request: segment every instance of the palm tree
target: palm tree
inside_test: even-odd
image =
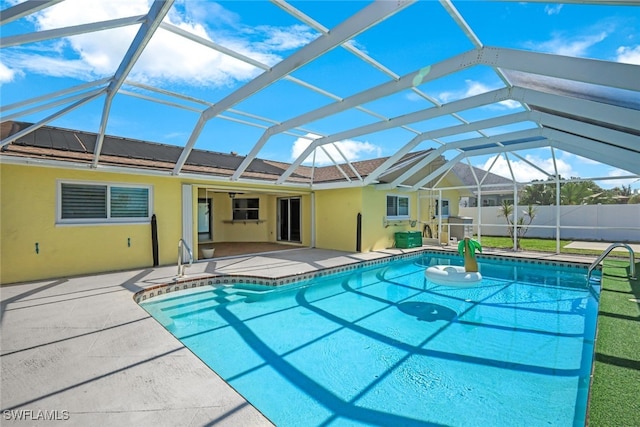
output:
[[[520,200],[522,204],[543,205],[550,205],[555,204],[555,184],[544,183],[546,184],[531,184],[526,186],[521,193]]]
[[[579,205],[587,203],[595,203],[602,190],[592,181],[580,181],[578,182],[568,182],[563,184],[561,188],[561,205]]]
[[[515,249],[518,250],[520,247],[520,239],[525,236],[528,230],[528,227],[532,222],[536,215],[536,208],[532,205],[528,205],[527,209],[522,212],[517,221],[517,229]],[[514,225],[513,218],[514,206],[505,201],[504,200],[500,208],[498,216],[504,217],[508,224],[508,231],[509,235],[513,240]]]

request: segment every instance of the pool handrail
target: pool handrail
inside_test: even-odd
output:
[[[587,278],[587,282],[589,281],[592,272],[607,255],[614,249],[618,247],[622,247],[626,248],[629,252],[630,266],[630,277],[634,281],[636,277],[635,264],[634,252],[632,248],[627,244],[621,242],[617,242],[610,245],[590,266],[588,270]]]
[[[183,256],[184,258],[184,249],[186,249],[188,253],[189,257],[189,267],[193,262],[193,253],[191,249],[187,244],[185,240],[181,238],[178,243],[178,277],[184,277],[184,270],[185,266]]]

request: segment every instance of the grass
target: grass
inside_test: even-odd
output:
[[[520,249],[527,251],[549,252],[556,253],[556,239],[550,239],[528,238],[522,238],[520,242]],[[513,242],[512,238],[508,237],[482,236],[482,246],[486,248],[507,249],[513,248]],[[566,254],[589,255],[598,256],[603,252],[600,250],[592,250],[568,248],[565,247],[574,240],[560,240],[560,253]],[[627,251],[614,251],[609,254],[609,257],[630,257]]]
[[[605,260],[603,267],[603,278],[599,304],[598,331],[596,343],[594,375],[592,383],[589,416],[589,426],[640,426],[640,305],[637,301],[640,297],[640,280],[629,280],[629,263],[617,260]],[[640,263],[636,263],[636,276],[640,271]]]

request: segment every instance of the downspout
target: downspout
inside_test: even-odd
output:
[[[361,245],[362,235],[362,213],[359,212],[357,215],[356,226],[356,252],[360,253],[362,250],[361,251],[362,243]]]

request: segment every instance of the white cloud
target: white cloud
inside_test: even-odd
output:
[[[442,92],[438,95],[438,99],[443,103],[446,103],[491,91],[496,89],[477,81],[471,80],[465,80],[466,87],[457,91],[448,91]],[[518,102],[510,100],[506,100],[498,103],[500,105],[508,109],[513,109],[518,108],[522,105]]]
[[[577,155],[568,151],[556,150],[557,156],[561,156],[569,162],[574,163],[579,163],[591,166],[594,165],[601,165],[602,163],[596,160],[591,159]]]
[[[307,26],[301,25],[293,25],[289,27],[257,26],[256,30],[266,36],[265,40],[257,45],[265,50],[284,51],[298,48],[307,44],[316,38],[319,34],[311,32]]]
[[[619,62],[640,65],[640,45],[634,47],[620,46],[616,51],[616,61]]]
[[[599,22],[581,30],[567,31],[559,31],[553,32],[548,40],[544,41],[530,41],[525,43],[525,47],[535,50],[545,52],[561,55],[576,57],[587,57],[590,51],[594,46],[608,38],[612,34],[618,33],[619,22],[609,19],[604,18]]]
[[[465,80],[466,87],[456,91],[448,91],[442,92],[437,96],[441,102],[445,103],[468,97],[469,96],[477,95],[486,92],[490,90],[490,88],[482,83],[471,80]]]
[[[95,76],[90,66],[84,61],[76,59],[75,60],[32,55],[21,52],[8,52],[3,58],[12,68],[22,70],[22,75],[26,71],[56,77],[65,77],[76,78],[82,80],[94,80]]]
[[[546,5],[544,9],[546,14],[550,16],[559,14],[563,6],[562,4],[557,4],[559,5]]]
[[[534,180],[545,180],[549,177],[526,162],[518,159],[513,156],[509,156],[509,161],[511,165],[511,169],[517,181],[522,182],[528,182]],[[553,158],[547,158],[531,155],[525,155],[524,158],[550,174],[554,174]],[[492,173],[511,179],[511,174],[506,160],[501,154],[491,170]],[[571,177],[576,175],[571,165],[560,159],[556,159],[558,171],[562,177]],[[492,156],[483,164],[477,166],[487,171],[491,166],[496,156]]]
[[[7,83],[13,81],[16,75],[21,73],[18,68],[18,72],[16,69],[12,69],[0,62],[0,83]]]
[[[597,31],[599,32],[581,35],[567,36],[558,33],[554,34],[550,40],[540,43],[535,43],[535,49],[545,52],[566,56],[579,57],[584,57],[592,46],[602,41],[608,36],[608,32],[604,31]]]
[[[130,73],[130,77],[141,82],[158,84],[164,81],[168,82],[202,86],[224,86],[251,79],[263,70],[159,28]],[[165,21],[205,39],[239,52],[266,65],[272,65],[282,60],[277,52],[298,48],[318,36],[316,32],[303,25],[281,27],[265,26],[251,27],[242,25],[236,15],[223,9],[219,4],[202,4],[195,2],[178,1],[170,13],[165,17]],[[135,25],[68,37],[63,40],[49,41],[16,49],[5,63],[7,67],[40,74],[58,76],[62,75],[90,80],[114,74],[140,26]],[[39,31],[112,19],[146,14],[149,9],[149,0],[114,1],[110,0],[66,0],[29,17]]]
[[[324,145],[324,150],[319,147],[315,149],[315,165],[318,166],[328,165],[333,163],[325,151],[326,150],[333,159],[338,163],[343,163],[344,161],[340,151],[350,161],[356,161],[362,158],[366,153],[375,157],[380,157],[382,152],[381,147],[367,142],[351,140],[344,140],[332,144]],[[292,144],[291,159],[294,160],[300,156],[313,140],[319,138],[319,135],[307,134],[306,138],[300,137]],[[311,164],[314,160],[313,153],[302,163]],[[335,146],[339,148],[340,152],[336,148]]]
[[[640,179],[637,178],[625,179],[607,180],[599,181],[596,183],[603,188],[607,189],[615,187],[627,186],[631,185],[633,189],[634,188],[640,188]],[[619,169],[612,169],[608,171],[607,176],[611,177],[626,176],[633,175],[627,171]]]

